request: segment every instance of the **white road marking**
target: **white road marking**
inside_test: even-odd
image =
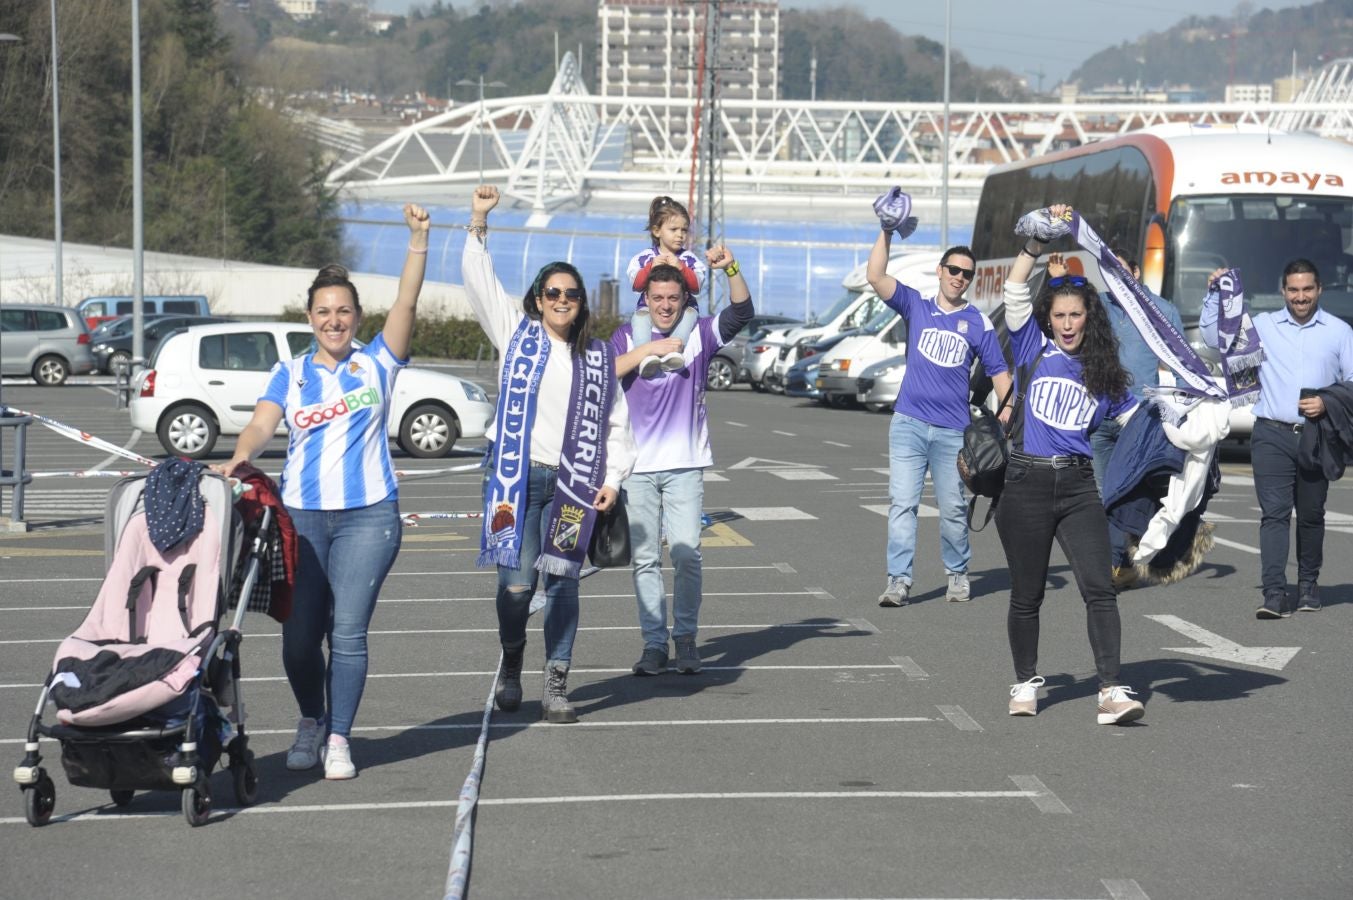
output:
[[[1161,648],[1168,651],[1184,653],[1277,671],[1281,671],[1299,651],[1302,647],[1245,647],[1173,615],[1147,615],[1146,617],[1176,631],[1198,642],[1203,647],[1173,647]]]
[[[1253,546],[1217,537],[1214,532],[1213,538],[1214,542],[1218,544],[1247,552],[1256,555],[1260,555],[1260,550]]]
[[[824,468],[823,465],[754,457],[748,457],[728,467],[729,470],[742,470],[746,469],[755,470],[788,469],[817,469]]]
[[[703,475],[703,481],[706,483],[729,482],[728,478],[720,474],[707,471]]]
[[[1022,789],[1033,794],[1032,798],[1035,805],[1041,812],[1051,814],[1070,814],[1071,810],[1035,776],[1029,775],[1012,775],[1009,779]]]
[[[939,518],[939,513],[937,508],[923,504],[919,504],[917,514],[918,518]],[[871,504],[869,505],[863,505],[862,508],[886,517],[890,514],[891,505],[887,504]]]
[[[793,567],[786,563],[775,563],[774,566],[777,570],[784,574],[797,574],[797,571]],[[702,569],[706,569],[709,567],[702,567]]]
[[[890,658],[894,664],[904,672],[909,679],[925,679],[929,677],[927,672],[918,665],[911,657],[905,656],[895,656]]]
[[[730,510],[750,521],[781,521],[816,520],[817,517],[793,507],[738,507]]]
[[[604,803],[694,801],[861,799],[1031,799],[1037,804],[1040,799],[1027,790],[812,791],[710,792],[550,796],[503,798],[480,798],[479,806],[527,806]],[[319,804],[296,806],[256,806],[244,808],[215,807],[212,814],[214,819],[227,815],[261,815],[299,813],[442,809],[459,806],[459,799],[375,803]],[[147,819],[180,818],[180,811],[129,813],[105,807],[95,811],[52,817],[52,823],[129,823]],[[28,825],[24,817],[0,817],[0,825]],[[547,727],[573,729],[577,725]]]
[[[881,664],[797,665],[712,666],[704,665],[701,672],[739,672],[804,671],[876,671],[896,668],[893,664]],[[369,673],[368,680],[463,677],[487,677],[496,674],[497,669],[487,670],[439,671],[399,673]],[[618,668],[572,668],[571,673],[575,675],[599,675],[632,674],[630,667]],[[240,680],[246,683],[270,683],[287,681],[284,675],[247,677]],[[9,683],[0,685],[0,689],[41,689],[41,683]]]
[[[850,448],[852,445],[840,442],[828,440],[824,440],[823,443],[834,446],[844,448]]]
[[[1253,487],[1254,484],[1252,476],[1228,475],[1224,474],[1221,479],[1221,483],[1226,486],[1249,487]]]
[[[798,436],[794,433],[784,431],[774,430],[771,432],[778,435],[793,437]]]
[[[695,726],[726,727],[781,725],[882,725],[940,722],[940,718],[931,716],[859,717],[833,717],[807,718],[803,717],[708,719],[605,720],[593,716],[579,720],[568,727],[617,728],[681,727]],[[478,731],[481,727],[480,722],[468,723],[446,723],[411,725],[353,726],[353,734],[384,734],[397,733]],[[492,722],[489,729],[498,731],[551,730],[561,726],[538,720]],[[295,727],[268,729],[249,728],[249,735],[253,738],[268,736],[291,738],[295,733]],[[23,745],[26,738],[0,738],[0,745]],[[52,738],[40,738],[43,742],[56,743]]]
[[[775,629],[813,629],[834,628],[879,631],[865,620],[840,620],[831,622],[805,623],[715,624],[700,623],[701,630],[732,631],[763,631]],[[477,628],[368,630],[368,636],[447,635],[498,634],[497,626]],[[0,640],[0,645],[41,645],[59,643],[66,638],[57,638]],[[579,626],[577,631],[600,632],[634,632],[635,625],[617,625],[613,626]],[[252,632],[248,638],[281,638],[281,632]],[[543,627],[530,627],[527,632],[542,633]]]
[[[770,470],[768,473],[787,481],[830,480],[839,480],[834,476],[818,469],[788,469],[784,470]]]
[[[855,629],[873,634],[882,634],[881,630],[866,619],[855,619],[853,620],[848,620],[850,625]]]
[[[985,730],[977,722],[960,707],[956,705],[940,705],[936,707],[945,718],[951,722],[959,731],[975,731],[980,732]]]
[[[725,420],[725,424],[735,427],[745,428],[750,426],[746,425],[748,424],[733,421]]]

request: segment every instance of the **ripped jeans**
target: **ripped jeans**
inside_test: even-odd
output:
[[[570,663],[579,620],[578,579],[540,572],[534,567],[543,545],[557,483],[557,470],[533,464],[530,468],[523,514],[522,535],[518,569],[497,566],[498,580],[496,603],[500,641],[506,647],[515,647],[525,641],[530,602],[539,578],[544,577],[546,602],[544,613],[544,637],[547,662]]]

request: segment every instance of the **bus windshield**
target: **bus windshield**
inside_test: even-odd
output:
[[[1349,283],[1353,275],[1353,198],[1282,195],[1182,196],[1171,203],[1167,236],[1169,249],[1161,294],[1175,302],[1186,325],[1197,322],[1206,291],[1208,274],[1220,267],[1239,267],[1251,313],[1280,309],[1284,306],[1280,285],[1282,270],[1288,262],[1299,257],[1311,260],[1319,271],[1322,288],[1320,307],[1353,324],[1353,295]]]

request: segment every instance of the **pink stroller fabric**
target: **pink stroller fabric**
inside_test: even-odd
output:
[[[221,540],[217,510],[207,507],[205,525],[197,536],[161,555],[150,539],[143,511],[131,516],[118,542],[117,551],[94,604],[80,627],[60,645],[55,655],[52,697],[58,708],[57,720],[69,726],[117,725],[165,705],[188,689],[216,632],[219,611]]]

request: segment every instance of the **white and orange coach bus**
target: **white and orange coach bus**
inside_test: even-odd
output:
[[[1218,266],[1239,266],[1252,312],[1281,308],[1280,274],[1288,260],[1307,257],[1319,268],[1323,289],[1320,306],[1353,324],[1353,144],[1309,134],[1272,131],[1253,126],[1199,126],[1178,122],[996,168],[983,183],[971,244],[979,263],[970,298],[985,310],[999,306],[1003,281],[1021,244],[1011,229],[1023,212],[1059,202],[1071,203],[1107,242],[1140,261],[1144,284],[1176,304],[1193,342],[1208,274]],[[1098,269],[1067,237],[1052,246],[1074,258],[1069,267],[1083,271],[1102,290]]]

